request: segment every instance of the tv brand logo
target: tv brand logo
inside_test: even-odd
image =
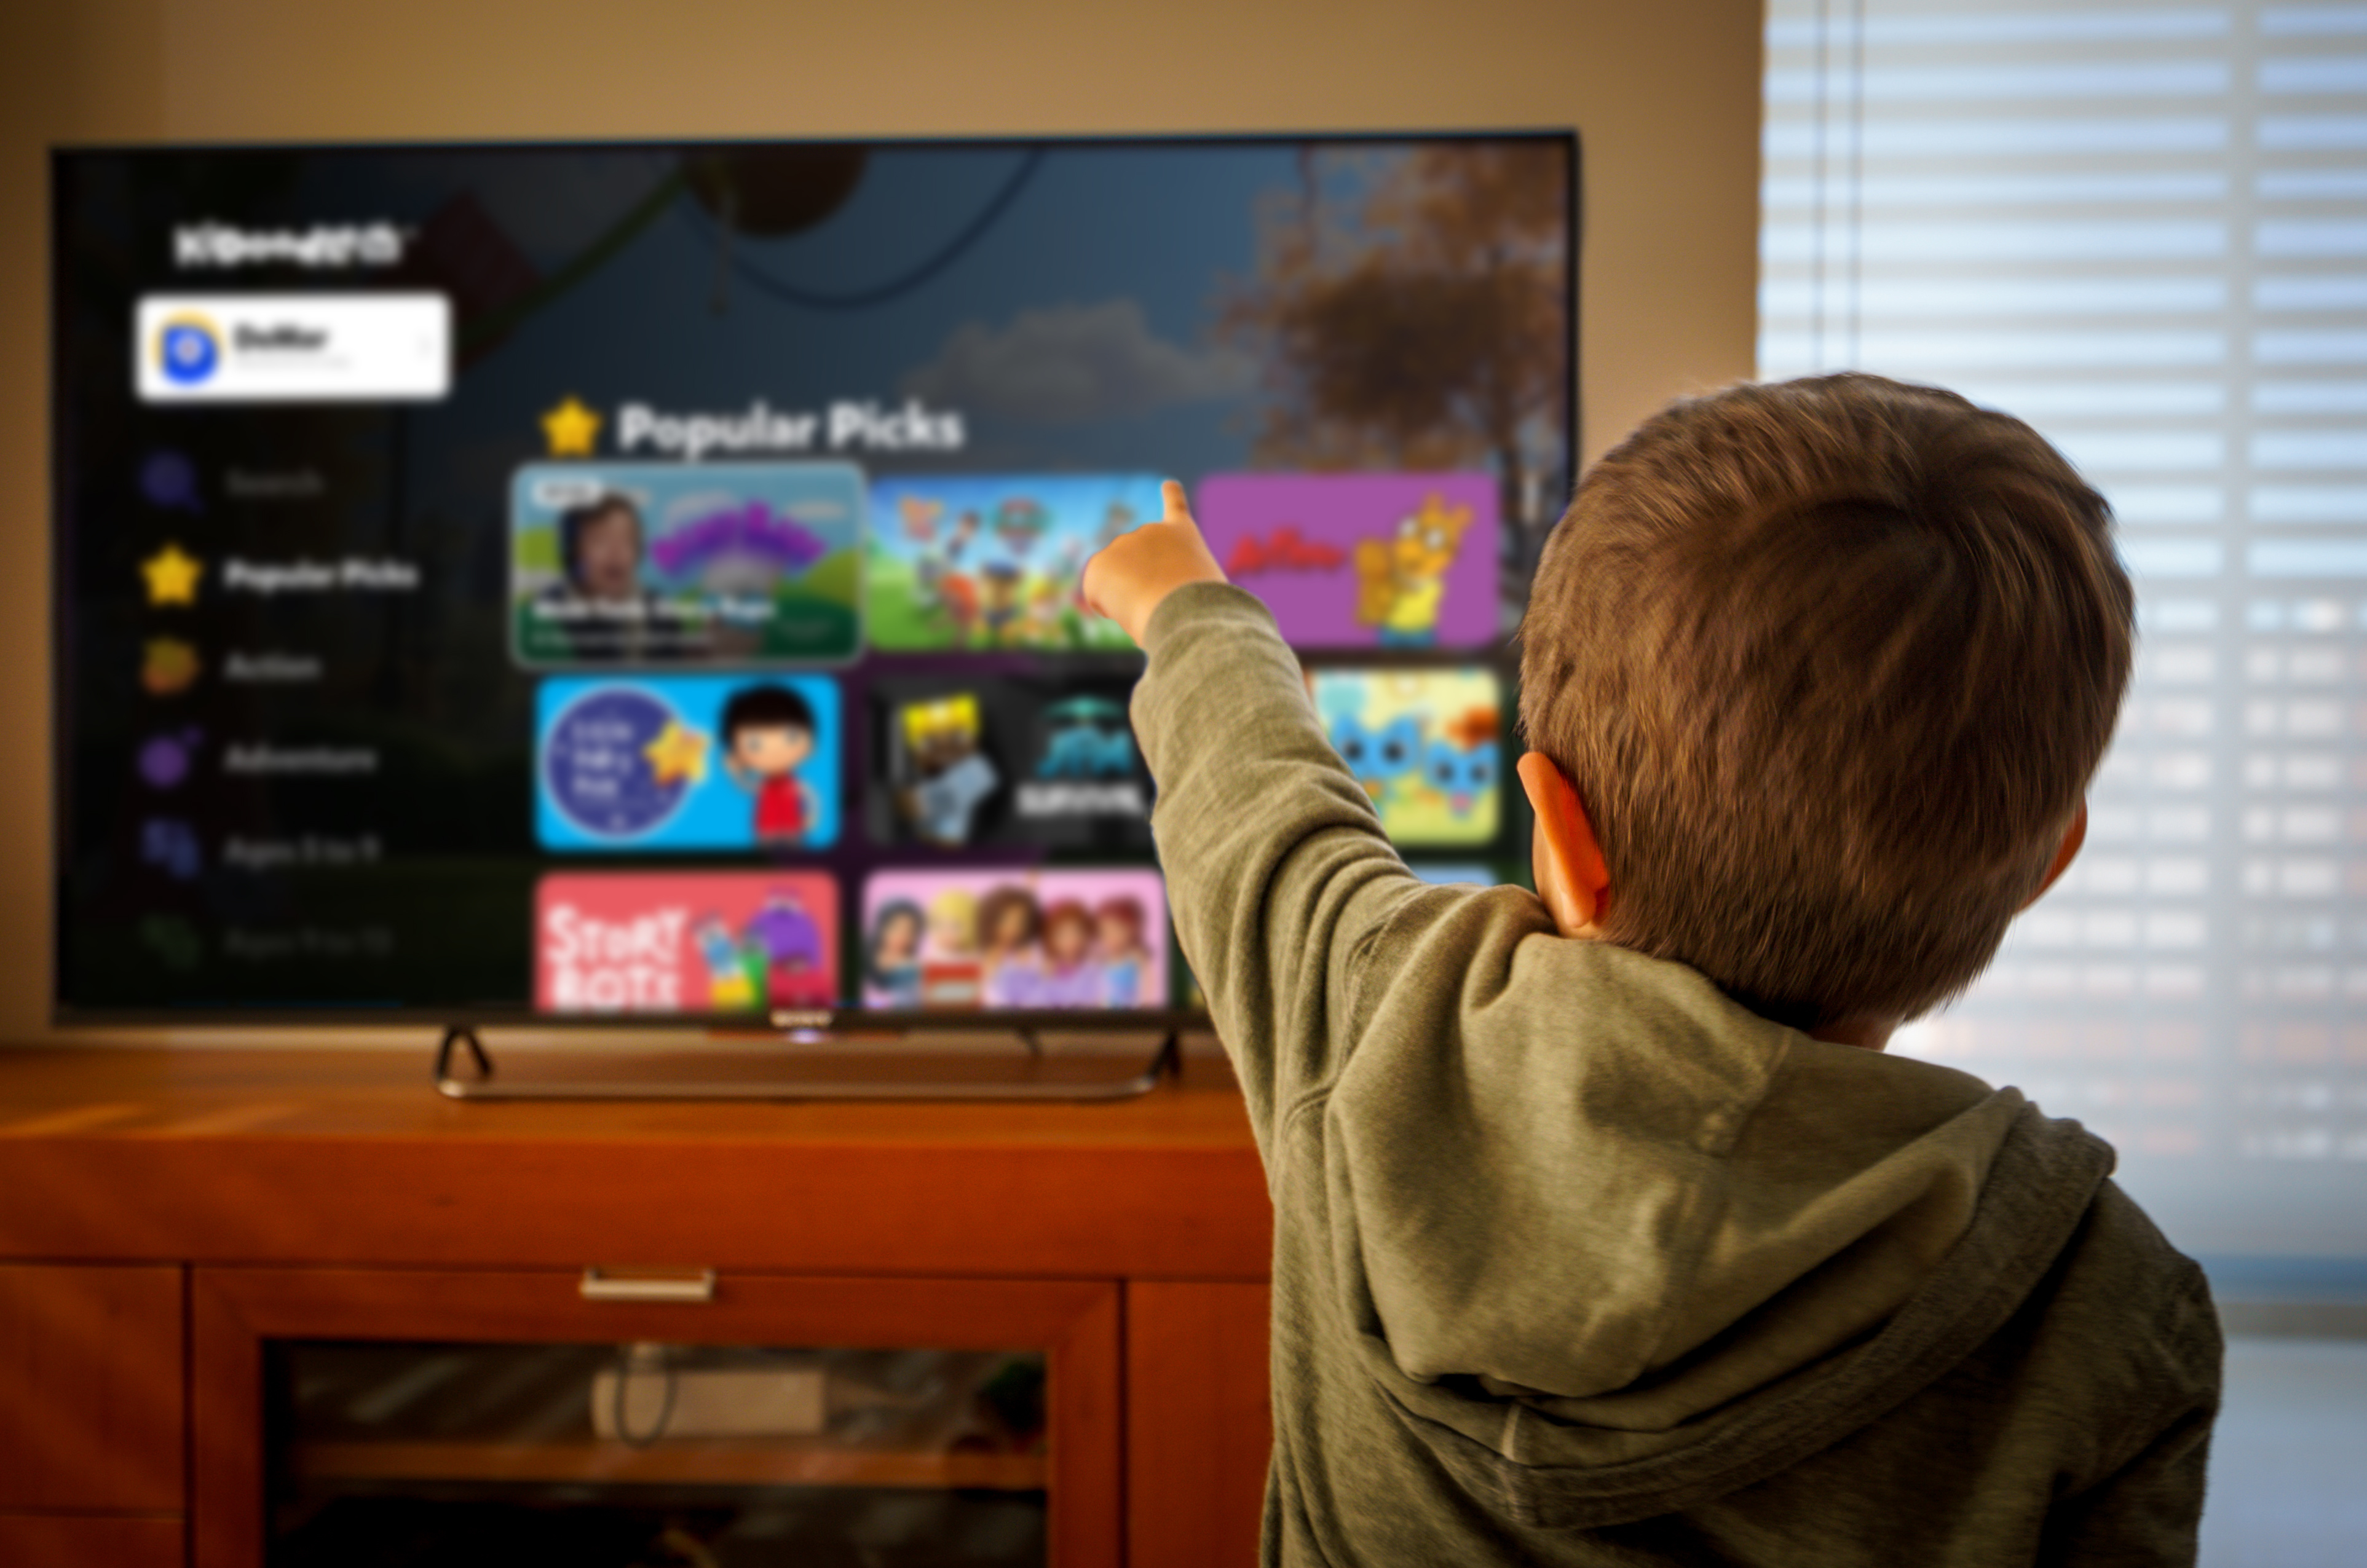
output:
[[[155,336],[155,360],[165,379],[179,387],[198,387],[211,378],[219,367],[221,356],[221,338],[216,324],[203,315],[189,313],[167,317]]]
[[[278,263],[318,270],[340,270],[400,265],[411,232],[386,222],[359,225],[315,225],[308,229],[243,230],[210,220],[176,227],[172,237],[176,266],[182,269],[228,269]]]

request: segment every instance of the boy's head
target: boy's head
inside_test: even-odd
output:
[[[795,771],[810,755],[814,745],[814,720],[810,705],[799,694],[785,686],[767,684],[742,689],[732,695],[724,708],[721,726],[728,753],[740,767],[761,776],[782,777]]]
[[[1987,965],[2012,916],[2039,892],[2073,838],[2085,789],[2110,736],[2131,665],[2132,587],[2111,546],[2108,506],[2030,426],[1946,392],[1849,374],[1733,389],[1676,404],[1647,422],[1591,469],[1545,548],[1523,629],[1523,721],[1529,742],[1573,785],[1608,882],[1593,923],[1605,940],[1695,967],[1750,1007],[1800,1027],[1915,1016],[1961,990]]]

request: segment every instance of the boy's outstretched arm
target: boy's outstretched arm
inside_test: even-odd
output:
[[[1116,623],[1138,647],[1145,647],[1146,627],[1153,613],[1176,590],[1197,582],[1225,584],[1228,581],[1191,514],[1184,485],[1170,479],[1162,484],[1163,518],[1121,536],[1087,560],[1080,587],[1088,609]]]
[[[1181,484],[1165,486],[1166,517],[1116,539],[1087,564],[1082,586],[1087,606],[1118,623],[1150,657],[1132,705],[1135,728],[1160,791],[1152,821],[1181,946],[1207,995],[1213,1019],[1238,1068],[1257,1134],[1273,1156],[1272,1128],[1302,1091],[1327,1084],[1346,1050],[1361,943],[1401,900],[1420,891],[1381,830],[1368,798],[1333,750],[1315,714],[1296,660],[1256,599],[1229,586],[1191,517]]]

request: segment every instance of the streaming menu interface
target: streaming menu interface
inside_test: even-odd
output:
[[[1329,734],[1415,869],[1445,879],[1496,880],[1522,858],[1503,789],[1504,636],[1568,465],[1568,139],[1421,141],[107,152],[58,156],[59,1000],[64,1015],[577,1016],[1167,1010],[1196,1003],[1150,832],[1156,795],[1128,717],[1141,655],[1076,598],[1091,554],[1160,513],[1162,479],[1184,479],[1229,574],[1273,607]],[[1533,291],[1538,316],[1498,344],[1470,344],[1397,408],[1329,389],[1295,321],[1353,319],[1373,271],[1453,271],[1467,254]],[[1535,411],[1509,434],[1453,389],[1518,369]]]

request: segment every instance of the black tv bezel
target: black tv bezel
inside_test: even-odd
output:
[[[390,1005],[115,1008],[75,1006],[63,999],[66,849],[73,809],[69,768],[72,707],[64,658],[72,615],[62,550],[73,477],[62,391],[69,268],[64,265],[62,215],[66,162],[85,157],[179,156],[210,152],[465,152],[689,151],[732,147],[845,146],[902,150],[1068,150],[1134,147],[1236,146],[1530,141],[1557,142],[1567,148],[1566,251],[1569,294],[1564,322],[1568,381],[1563,437],[1573,485],[1580,469],[1580,310],[1584,225],[1583,139],[1578,127],[1496,129],[1082,134],[690,138],[426,139],[370,141],[201,141],[184,142],[51,143],[47,150],[50,274],[46,402],[49,422],[50,796],[50,1026],[58,1030],[435,1027],[447,1029],[702,1034],[727,1037],[807,1031],[846,1038],[902,1033],[1167,1034],[1212,1027],[1206,1009],[897,1010],[842,1005],[747,1013],[683,1012],[563,1013],[537,1010],[530,1001],[478,1007]],[[1518,666],[1501,647],[1490,654],[1506,680],[1507,701],[1517,705]],[[1508,811],[1507,832],[1515,832],[1523,814]]]

